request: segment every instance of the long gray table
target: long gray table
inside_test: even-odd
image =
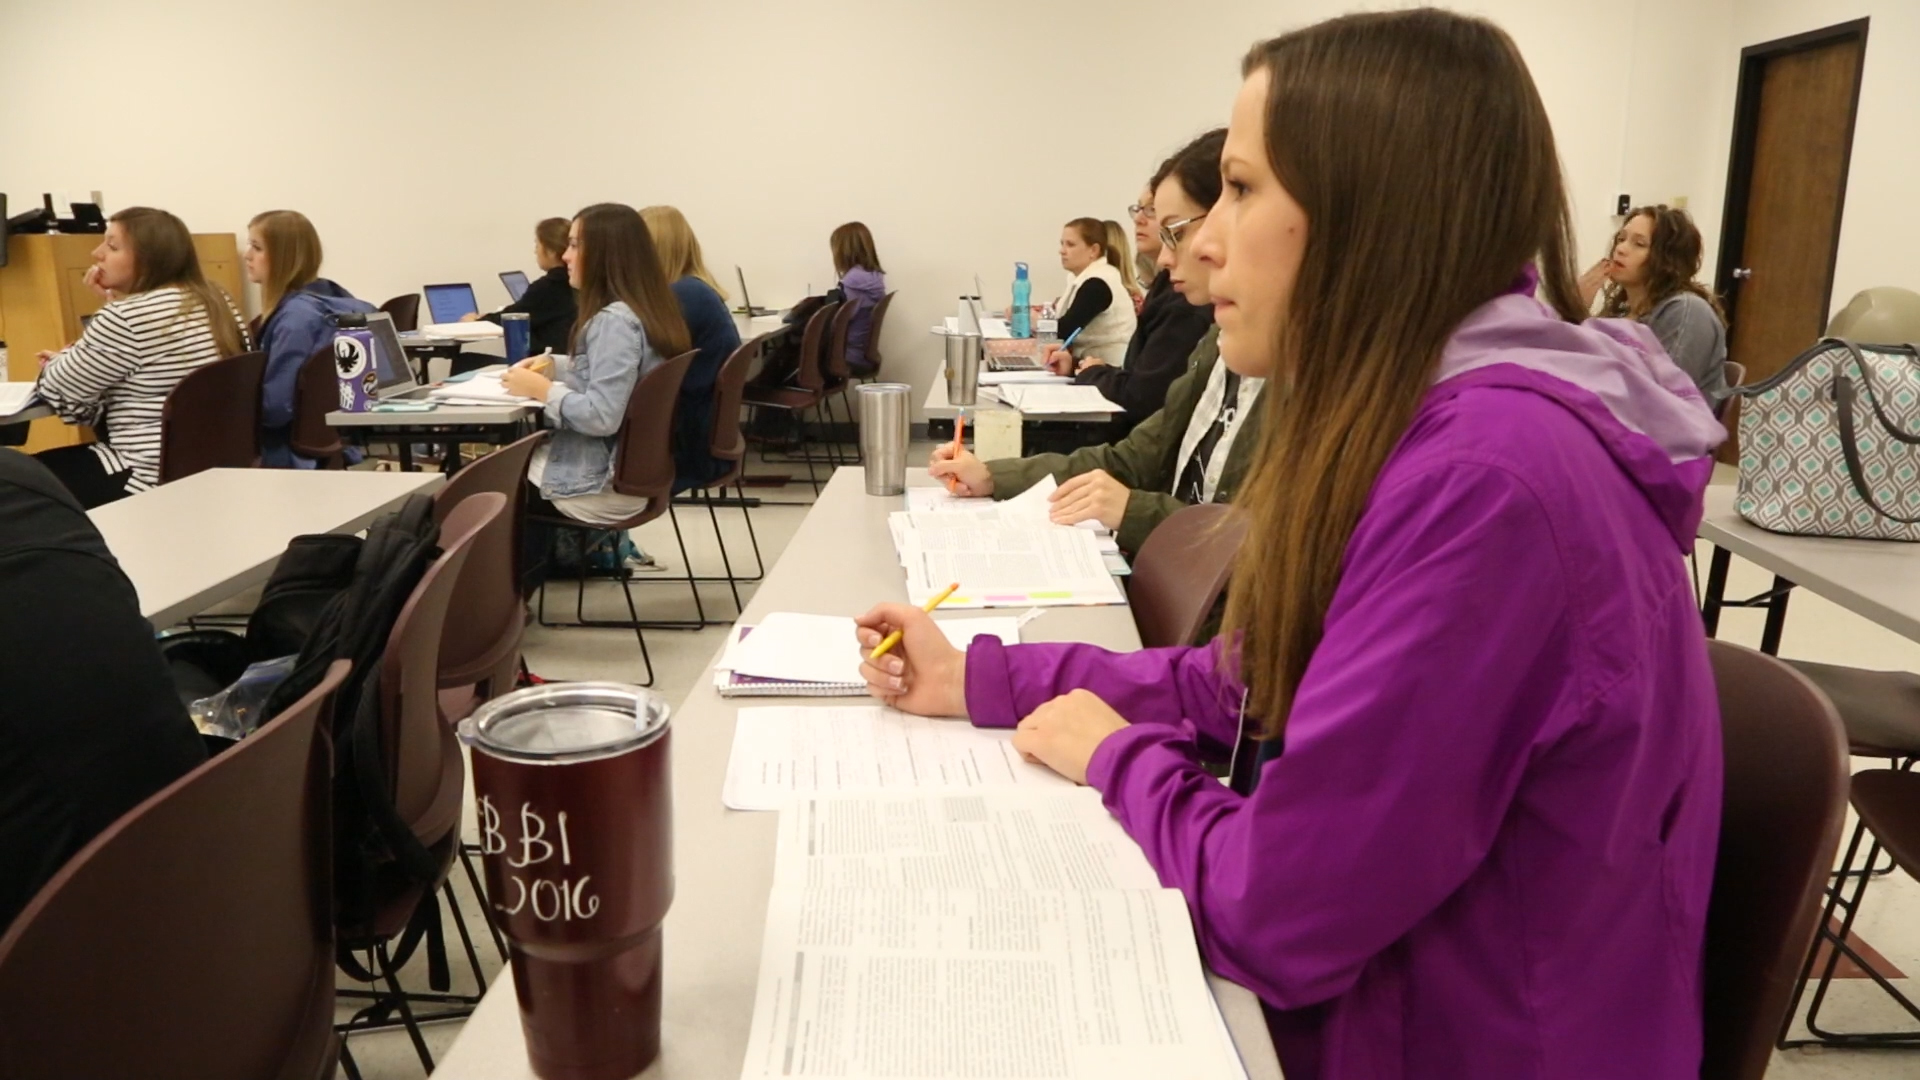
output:
[[[438,474],[385,472],[215,468],[97,508],[88,514],[137,590],[143,615],[157,628],[169,627],[266,579],[290,540],[298,535],[357,532],[412,494],[431,490],[443,481]]]
[[[1770,654],[1777,652],[1790,589],[1797,585],[1911,640],[1920,641],[1920,545],[1898,542],[1795,536],[1769,532],[1743,519],[1735,507],[1736,487],[1722,483],[1708,488],[1699,536],[1716,546],[1710,563],[1704,612],[1710,636],[1716,629],[1721,608],[1736,605],[1723,600],[1729,559],[1735,554],[1774,574],[1774,588],[1747,606],[1764,606],[1769,610],[1761,650]]]
[[[739,1075],[749,1034],[774,857],[777,814],[727,811],[720,798],[738,708],[776,703],[771,699],[724,699],[705,674],[671,718],[676,895],[665,924],[665,998],[661,1057],[641,1075],[649,1080],[722,1080]],[[903,507],[903,499],[866,497],[860,468],[838,469],[741,618],[750,624],[775,611],[857,616],[879,601],[905,601],[905,582],[887,529],[886,514]],[[502,972],[434,1073],[436,1080],[531,1080],[511,977]],[[1051,609],[1022,630],[1031,641],[1085,641],[1120,650],[1138,649],[1140,643],[1128,608],[1111,606]],[[1247,990],[1214,977],[1214,989],[1252,1080],[1279,1080],[1280,1074],[1258,1001]],[[909,484],[931,486],[924,469],[912,469]]]

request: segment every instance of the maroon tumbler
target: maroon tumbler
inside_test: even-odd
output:
[[[540,686],[512,692],[485,705],[461,725],[462,736],[473,748],[472,763],[491,914],[510,942],[511,964],[531,1066],[543,1080],[623,1080],[640,1072],[658,1056],[661,1034],[662,924],[673,895],[668,707],[655,693],[621,683],[581,682]]]

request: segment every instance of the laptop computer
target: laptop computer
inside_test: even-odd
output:
[[[430,284],[422,287],[430,315],[430,321],[437,324],[459,322],[463,316],[477,313],[478,309],[473,287],[468,283]]]
[[[374,361],[376,372],[376,386],[373,395],[378,401],[405,400],[423,398],[428,388],[419,383],[390,315],[384,312],[373,312],[366,315],[366,324],[374,339]]]
[[[741,293],[741,305],[733,310],[737,313],[744,314],[750,317],[768,316],[778,314],[773,310],[752,305],[744,274],[740,267],[736,265],[736,274]]]
[[[506,289],[512,302],[519,302],[530,285],[528,275],[520,271],[508,271],[499,274],[499,278]]]

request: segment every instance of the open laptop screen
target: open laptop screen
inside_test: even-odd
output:
[[[519,302],[530,285],[528,276],[524,272],[518,271],[509,271],[500,273],[500,280],[507,291],[512,302]]]
[[[374,339],[374,358],[377,374],[377,389],[381,392],[410,389],[418,385],[397,332],[389,315],[383,312],[374,312],[367,315],[367,326]]]
[[[457,323],[464,315],[478,313],[474,291],[469,283],[426,285],[423,289],[432,323]]]

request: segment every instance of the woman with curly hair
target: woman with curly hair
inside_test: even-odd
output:
[[[1615,237],[1611,256],[1590,270],[1582,282],[1583,288],[1601,293],[1601,316],[1631,318],[1649,325],[1676,365],[1687,373],[1715,410],[1730,393],[1724,374],[1727,353],[1725,315],[1713,293],[1694,279],[1702,266],[1702,238],[1686,211],[1655,204],[1631,211]]]

